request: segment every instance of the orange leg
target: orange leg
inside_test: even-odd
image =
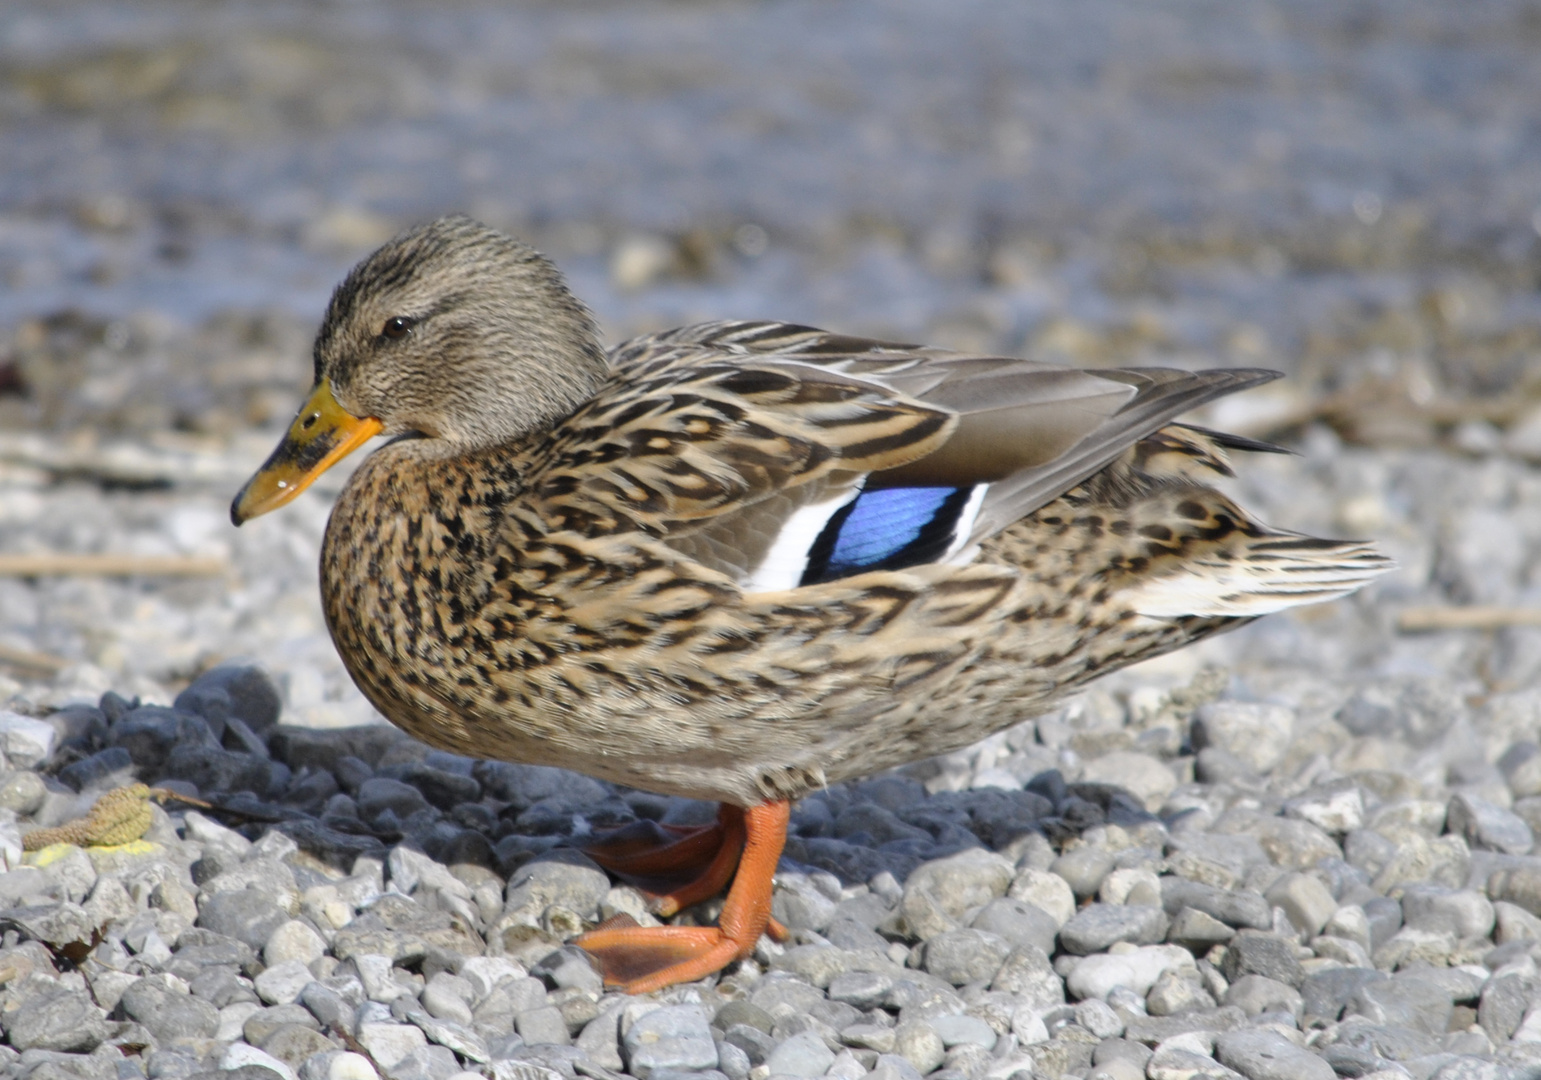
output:
[[[730,878],[743,844],[742,811],[724,806],[719,810],[719,821],[713,825],[694,827],[662,826],[652,822],[639,822],[614,832],[582,850],[611,873],[633,885],[654,900],[654,910],[667,916],[720,890]],[[669,898],[696,891],[691,887],[709,873],[717,879],[714,885],[692,899],[667,905]],[[715,864],[725,858],[729,865],[717,872]]]
[[[719,875],[724,879],[738,867],[716,927],[645,927],[620,925],[614,920],[580,937],[574,942],[596,959],[608,985],[619,985],[628,993],[645,993],[678,983],[701,979],[750,954],[767,928],[784,936],[786,931],[770,918],[773,876],[785,841],[790,812],[789,802],[769,802],[739,812],[736,807],[723,815],[724,832],[731,833],[728,823],[735,816],[742,822],[742,857],[738,857],[737,844],[724,842],[704,875],[670,897],[693,893]]]

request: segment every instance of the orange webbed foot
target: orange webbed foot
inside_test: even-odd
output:
[[[616,916],[574,942],[595,958],[607,985],[617,985],[629,993],[645,993],[674,984],[699,980],[752,953],[761,934],[768,931],[780,941],[787,931],[770,917],[773,876],[785,839],[791,804],[777,801],[744,810],[725,806],[719,822],[725,837],[706,872],[689,884],[691,895],[716,882],[709,892],[684,897],[690,904],[711,895],[738,868],[716,927],[640,927],[630,917]],[[681,900],[681,890],[662,899]],[[731,852],[731,861],[724,858],[723,851]]]

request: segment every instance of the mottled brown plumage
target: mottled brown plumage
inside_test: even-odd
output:
[[[1367,546],[1267,531],[1206,482],[1229,471],[1226,449],[1257,445],[1170,423],[1189,407],[1273,377],[1257,371],[1082,370],[868,341],[775,323],[712,323],[633,340],[604,357],[587,314],[540,255],[464,218],[448,218],[402,236],[359,265],[337,291],[316,344],[317,392],[269,466],[235,504],[237,521],[274,506],[375,429],[396,437],[360,466],[338,500],[327,529],[320,573],[327,621],[340,653],[364,693],[388,718],[428,743],[464,754],[560,766],[636,787],[751,806],[794,799],[820,786],[954,749],[1045,710],[1095,676],[1284,607],[1347,594],[1389,564]],[[944,508],[915,518],[910,503]]]

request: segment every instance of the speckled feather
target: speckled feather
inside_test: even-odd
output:
[[[523,435],[445,448],[437,438],[402,437],[373,453],[347,484],[327,528],[322,560],[323,605],[338,649],[365,694],[386,716],[422,740],[460,753],[559,766],[651,790],[753,805],[953,749],[1047,709],[1095,676],[1239,624],[1264,611],[1346,594],[1389,564],[1367,547],[1267,531],[1204,481],[1229,471],[1226,437],[1169,423],[1188,407],[1271,376],[1254,372],[1085,371],[872,342],[771,323],[715,323],[634,340],[610,353],[608,375],[561,418],[524,426]],[[964,557],[770,591],[746,591],[744,577],[794,510],[853,492],[871,474],[901,482],[990,483]],[[375,319],[391,302],[371,305],[367,262],[352,287]],[[994,448],[1016,423],[1021,443]]]

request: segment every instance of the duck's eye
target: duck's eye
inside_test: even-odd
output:
[[[382,331],[383,336],[389,339],[398,340],[406,337],[415,325],[417,320],[404,316],[395,316],[388,319],[384,324]]]

